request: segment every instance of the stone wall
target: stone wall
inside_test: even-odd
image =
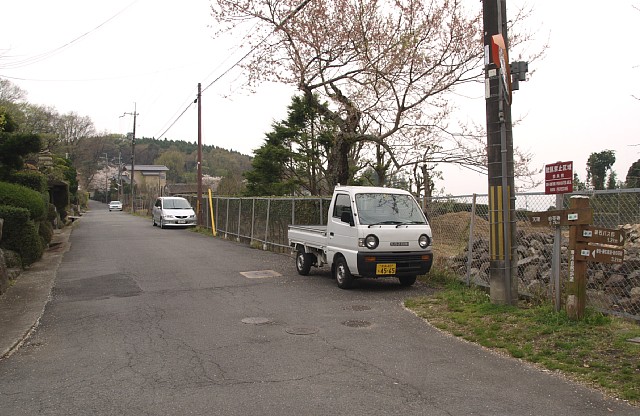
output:
[[[640,317],[640,224],[628,224],[621,227],[625,233],[625,258],[623,264],[588,263],[587,276],[587,287],[588,305],[601,309]],[[554,237],[552,231],[530,232],[518,230],[517,247],[518,257],[518,272],[520,292],[538,296],[545,296],[550,285],[553,242]],[[490,256],[488,239],[480,238],[474,242],[472,251],[473,255],[470,271],[471,281],[476,284],[488,285]],[[466,276],[468,248],[463,253],[451,259],[449,265],[458,275]],[[563,284],[568,274],[567,252],[568,236],[563,234],[561,246],[561,273]]]

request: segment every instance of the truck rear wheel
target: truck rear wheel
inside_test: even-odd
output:
[[[334,273],[338,287],[342,289],[350,289],[353,285],[354,279],[349,269],[346,261],[343,257],[339,257],[336,261]]]
[[[310,253],[306,253],[302,251],[298,251],[296,257],[296,268],[299,274],[304,276],[308,275],[313,264],[315,260],[314,255]]]
[[[403,276],[398,278],[402,286],[411,286],[416,282],[417,276]]]

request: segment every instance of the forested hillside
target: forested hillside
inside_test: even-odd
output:
[[[173,140],[161,140],[149,138],[138,138],[135,144],[135,165],[142,165],[160,164],[168,167],[167,178],[168,183],[195,183],[197,174],[197,143]],[[69,155],[80,172],[87,190],[95,174],[104,169],[106,160],[109,166],[127,165],[131,163],[132,144],[130,138],[119,135],[108,135],[83,138],[78,143],[71,151]],[[244,172],[250,169],[252,158],[235,151],[231,151],[215,146],[202,146],[202,174],[219,177],[237,182]]]

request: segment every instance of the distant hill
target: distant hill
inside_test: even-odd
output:
[[[167,179],[169,183],[195,183],[197,174],[197,143],[174,140],[161,140],[149,138],[137,138],[135,145],[135,165],[146,165],[161,164],[166,166],[170,169],[167,173]],[[80,174],[80,180],[83,187],[88,190],[94,175],[105,168],[105,156],[109,161],[109,166],[116,167],[118,163],[129,164],[131,160],[131,140],[121,135],[105,135],[83,138],[72,148],[62,150],[69,151],[74,165]],[[244,173],[252,168],[252,157],[215,146],[203,146],[202,153],[202,174],[214,177],[219,177],[241,181]]]
[[[197,143],[166,139],[162,140],[150,138],[141,138],[136,140],[136,164],[154,164],[159,157],[164,153],[168,151],[176,151],[183,154],[185,162],[184,168],[187,173],[196,169],[197,155],[198,148]],[[251,170],[252,157],[235,151],[225,149],[217,146],[203,145],[202,150],[202,161],[204,173],[213,176],[227,177],[228,176],[240,176],[246,171]]]

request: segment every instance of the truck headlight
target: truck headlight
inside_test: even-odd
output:
[[[424,249],[428,247],[431,243],[431,238],[427,235],[425,234],[421,234],[418,240],[418,242],[420,247]]]
[[[365,247],[369,249],[373,249],[377,248],[379,243],[379,239],[375,235],[371,234],[362,239],[359,240],[359,246],[361,247]]]

